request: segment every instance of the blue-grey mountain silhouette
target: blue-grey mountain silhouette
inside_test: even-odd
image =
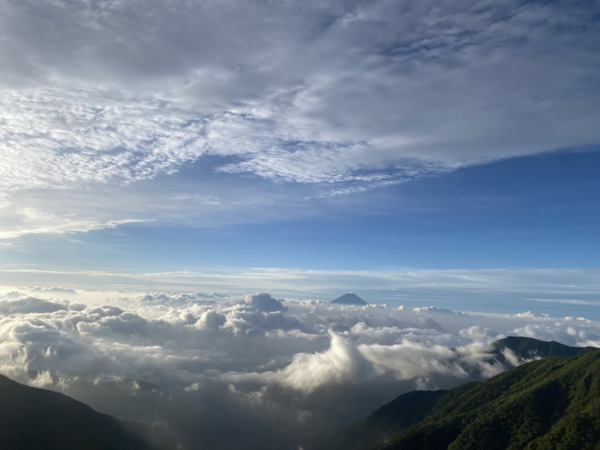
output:
[[[367,305],[369,304],[357,295],[353,293],[347,293],[331,301],[330,303],[338,304],[355,305]]]

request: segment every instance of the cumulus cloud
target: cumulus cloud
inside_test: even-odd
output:
[[[263,312],[269,312],[286,311],[281,301],[272,298],[269,294],[264,293],[260,294],[249,296],[247,300],[249,304],[256,309]]]
[[[67,309],[67,305],[62,304],[49,301],[33,297],[27,297],[17,300],[0,302],[0,313],[7,315],[19,314],[36,313],[49,313]]]
[[[330,347],[324,352],[312,354],[301,353],[295,355],[289,365],[276,374],[275,379],[285,386],[304,392],[312,392],[319,388],[326,388],[332,384],[344,384],[349,383],[354,384],[368,376],[372,368],[367,360],[350,342],[338,335],[332,333]]]
[[[276,299],[266,293],[234,297],[202,293],[118,293],[95,297],[79,292],[61,300],[61,290],[30,288],[39,295],[34,299],[26,290],[10,291],[0,301],[0,371],[20,381],[64,392],[122,419],[159,423],[196,449],[204,446],[224,448],[297,448],[313,433],[360,418],[382,404],[409,390],[447,388],[469,381],[491,376],[522,362],[512,353],[497,361],[491,353],[490,343],[509,334],[556,340],[572,345],[597,345],[600,341],[600,324],[574,318],[555,318],[530,314],[508,315],[459,314],[436,308],[419,308],[380,306],[338,306],[321,302]]]

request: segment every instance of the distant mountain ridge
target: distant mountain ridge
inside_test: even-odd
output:
[[[357,295],[351,292],[343,295],[329,302],[335,304],[356,305],[367,305],[369,304]]]
[[[526,359],[543,358],[551,356],[576,356],[598,349],[595,347],[573,347],[554,341],[542,341],[532,338],[524,337],[510,336],[492,343],[496,353],[500,352],[505,349],[511,350],[521,358]]]
[[[573,372],[587,373],[590,385],[594,384],[600,385],[600,350],[594,347],[572,347],[552,341],[546,342],[524,337],[509,337],[492,343],[492,355],[501,362],[507,349],[521,360],[543,359],[524,364],[486,381],[469,383],[450,390],[414,391],[401,395],[391,402],[382,406],[364,419],[328,435],[311,448],[343,449],[354,450],[375,448],[379,445],[386,449],[484,448],[488,449],[523,448],[528,441],[516,439],[519,444],[511,447],[510,437],[498,444],[481,440],[479,445],[461,438],[455,446],[450,445],[464,432],[484,436],[486,427],[496,427],[495,420],[510,420],[511,408],[503,410],[499,407],[510,396],[523,396],[518,408],[527,408],[527,402],[534,402],[528,407],[545,411],[548,416],[556,415],[556,422],[563,416],[568,423],[580,423],[571,417],[571,412],[576,410],[576,406],[553,409],[556,405],[549,405],[545,399],[548,395],[555,396],[567,406],[573,388],[571,384],[578,380],[579,375],[568,376],[573,361]],[[548,423],[535,429],[535,419],[527,422],[537,434],[529,440],[540,439],[552,428]],[[572,380],[555,386],[553,367],[565,371],[565,379]],[[478,420],[482,421],[476,432],[462,429],[463,425]],[[600,421],[600,388],[595,404]],[[509,435],[514,431],[512,426],[503,431]],[[495,411],[502,411],[503,417],[494,416]],[[577,363],[578,358],[589,358]],[[530,448],[554,448],[534,446]]]

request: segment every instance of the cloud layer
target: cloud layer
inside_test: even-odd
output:
[[[600,319],[596,308],[600,303],[599,269],[485,269],[475,270],[459,269],[437,270],[308,270],[277,268],[254,268],[204,271],[182,271],[137,273],[125,272],[38,270],[34,269],[0,270],[0,285],[18,285],[22,287],[37,285],[51,289],[55,286],[69,286],[79,289],[96,298],[101,294],[88,291],[119,290],[125,291],[162,290],[220,292],[229,295],[242,295],[250,290],[256,291],[267,290],[289,298],[333,299],[348,289],[355,290],[365,299],[373,303],[417,307],[428,305],[459,311],[501,312],[518,313],[531,310],[537,314],[546,313],[553,317],[580,316],[596,320]]]
[[[192,192],[206,198],[214,178],[247,175],[270,182],[318,186],[317,191],[306,188],[300,197],[328,198],[409,181],[415,178],[509,157],[597,144],[599,111],[597,101],[599,36],[594,25],[595,2],[514,2],[464,1],[452,5],[407,1],[336,1],[275,4],[248,0],[226,2],[168,1],[6,1],[2,4],[0,54],[0,154],[0,183],[5,205],[16,205],[33,190],[52,190],[53,195],[87,187],[85,197],[98,204],[98,184],[114,189],[203,166],[204,171]],[[5,238],[23,234],[100,228],[126,220],[149,220],[161,215],[151,203],[137,214],[119,204],[96,215],[90,209],[77,220],[64,211],[48,211],[43,202],[30,201],[33,214],[49,216],[51,227],[26,222],[16,209]],[[299,194],[292,189],[280,205]]]
[[[372,305],[364,307],[332,305],[323,302],[278,300],[267,294],[230,297],[213,294],[150,293],[86,300],[82,294],[52,290],[24,290],[7,293],[0,303],[0,370],[7,375],[30,384],[62,391],[120,418],[152,422],[179,435],[195,448],[296,448],[311,433],[354,420],[401,393],[416,389],[448,388],[472,379],[488,378],[510,366],[490,358],[489,342],[509,334],[556,340],[572,345],[600,345],[600,327],[597,322],[571,318],[560,319],[531,315],[501,315],[459,314],[434,308],[396,308]],[[506,355],[513,365],[521,362],[513,355]]]

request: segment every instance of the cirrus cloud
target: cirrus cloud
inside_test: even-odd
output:
[[[424,176],[506,158],[598,144],[597,126],[598,37],[593,22],[593,2],[581,2],[576,6],[563,2],[511,2],[502,5],[484,0],[470,0],[451,5],[411,1],[267,3],[249,0],[227,2],[165,1],[34,2],[9,0],[2,4],[0,54],[0,106],[0,188],[5,194],[3,202],[18,204],[31,197],[30,189],[51,189],[66,199],[85,185],[84,206],[101,184],[109,187],[112,194],[122,187],[170,175],[178,187],[173,195],[190,195],[178,174],[185,170],[203,170],[191,193],[207,197],[206,191],[226,189],[227,183],[210,182],[226,176],[278,184],[288,189],[276,205],[284,205],[293,198],[326,199],[402,183]],[[133,219],[118,205],[105,211],[109,218],[84,217],[97,226]],[[150,201],[136,219],[151,220],[161,213]],[[61,212],[62,230],[86,230]],[[49,227],[39,227],[30,232],[51,232]],[[42,202],[35,205],[44,213],[50,213]],[[296,191],[295,185],[313,185]]]

